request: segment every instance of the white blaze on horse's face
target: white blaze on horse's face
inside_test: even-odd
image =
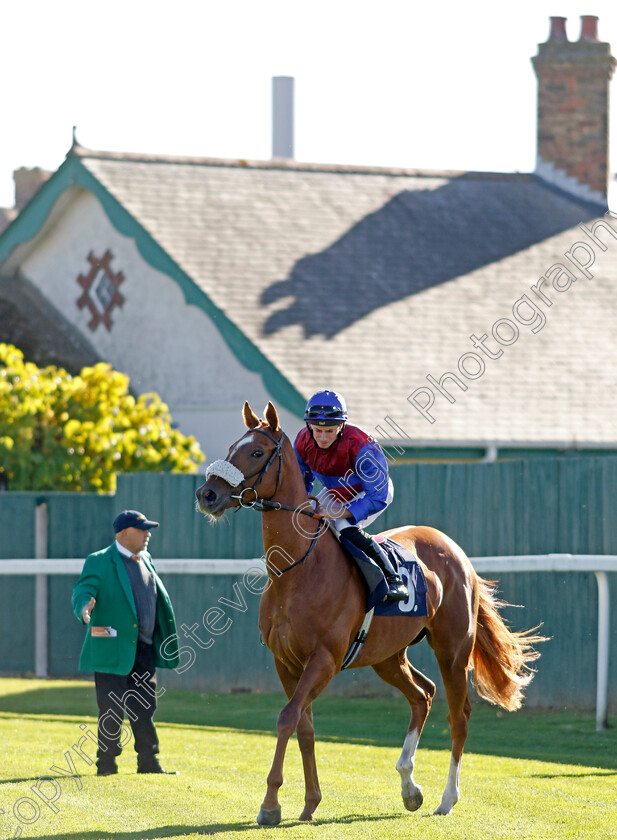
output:
[[[256,434],[250,433],[243,437],[238,441],[236,443],[228,454],[228,459],[232,459],[236,455],[240,448],[246,444],[256,442]]]
[[[220,459],[213,462],[207,468],[205,474],[207,480],[213,475],[221,478],[233,488],[237,487],[245,481],[245,474],[230,461],[239,451],[245,445],[255,442],[255,435],[250,434],[242,438],[233,446],[226,459]]]

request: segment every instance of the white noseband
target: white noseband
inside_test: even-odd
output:
[[[221,478],[233,487],[240,485],[245,479],[244,474],[230,462],[226,460],[219,459],[210,464],[207,468],[205,475],[207,480],[210,476],[215,475]]]

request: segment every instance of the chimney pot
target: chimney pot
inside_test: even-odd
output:
[[[581,32],[579,41],[598,42],[598,37],[597,26],[599,17],[591,15],[581,16]]]
[[[550,26],[549,42],[568,42],[566,30],[566,24],[567,18],[563,17],[556,17],[550,17],[551,28]]]

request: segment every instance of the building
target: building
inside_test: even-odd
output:
[[[583,16],[579,41],[567,41],[563,18],[552,18],[551,33],[533,60],[538,80],[538,167],[532,174],[429,171],[302,164],[287,158],[258,161],[148,156],[91,151],[74,144],[62,166],[42,185],[0,236],[0,307],[4,307],[0,340],[8,340],[18,322],[31,337],[47,336],[38,349],[76,367],[102,358],[129,375],[134,391],[159,391],[183,432],[197,435],[210,460],[224,455],[227,445],[242,432],[240,410],[245,398],[259,411],[270,398],[278,407],[284,428],[292,435],[299,427],[306,397],[326,385],[345,393],[353,419],[385,443],[391,459],[489,459],[526,455],[617,451],[617,333],[617,216],[607,211],[609,82],[615,65],[609,45],[597,39],[597,17]]]

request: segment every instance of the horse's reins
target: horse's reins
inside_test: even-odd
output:
[[[215,474],[229,481],[226,475],[221,475],[227,469],[217,471],[216,467],[222,463],[228,465],[242,475],[242,479],[238,484],[242,489],[238,495],[231,494],[231,498],[239,500],[239,508],[253,509],[259,512],[285,510],[303,514],[312,518],[322,518],[313,511],[296,508],[272,500],[280,485],[282,466],[282,445],[285,438],[284,431],[278,441],[271,435],[263,429],[254,429],[251,431],[263,434],[274,443],[275,447],[264,467],[248,476],[244,476],[231,462],[225,461],[212,463],[206,473],[206,478],[211,474]],[[276,457],[278,457],[278,469],[275,489],[270,500],[259,497],[256,488],[266,474]],[[303,563],[311,553],[315,546],[320,535],[321,527],[319,526],[316,533],[313,537],[307,551],[302,558],[281,571],[282,574]],[[253,492],[254,500],[247,501],[244,496],[248,492]],[[248,481],[256,476],[256,481],[250,486],[246,485]]]
[[[217,461],[210,465],[206,472],[206,478],[211,474],[218,475],[231,484],[237,476],[241,476],[241,480],[236,485],[242,487],[240,494],[230,496],[239,501],[239,507],[248,508],[261,512],[280,510],[285,510],[303,514],[313,518],[322,518],[313,511],[297,508],[277,502],[273,502],[272,498],[278,490],[280,483],[282,467],[282,446],[285,435],[284,431],[279,441],[263,429],[252,430],[265,435],[276,445],[264,467],[251,475],[245,477],[240,470],[228,461]],[[360,652],[367,637],[374,613],[374,606],[365,616],[364,620],[341,665],[341,670],[349,668]],[[279,460],[277,475],[276,486],[271,499],[260,498],[257,493],[256,488],[277,456]],[[309,547],[302,558],[280,571],[281,575],[304,563],[314,549],[321,534],[321,526],[319,525],[317,531],[311,540]],[[244,498],[246,491],[253,491],[255,498],[248,503]],[[247,480],[257,476],[252,486],[247,486]]]

